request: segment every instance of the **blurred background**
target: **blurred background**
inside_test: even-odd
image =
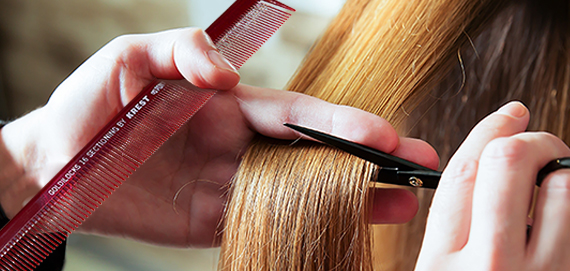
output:
[[[192,25],[206,29],[234,0],[32,0],[0,0],[2,7],[0,11],[0,119],[13,119],[43,105],[60,82],[88,57],[113,38],[125,34],[153,32]],[[161,270],[215,270],[219,249],[176,249],[157,247],[126,240],[74,234],[69,239],[66,270],[148,271]],[[283,88],[311,46],[343,4],[344,0],[280,0],[298,10],[273,38],[240,70],[243,83],[274,88]]]

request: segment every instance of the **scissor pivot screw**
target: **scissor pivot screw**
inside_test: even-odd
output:
[[[410,177],[409,180],[409,182],[412,186],[417,187],[422,187],[423,185],[423,181],[420,179],[416,177]]]

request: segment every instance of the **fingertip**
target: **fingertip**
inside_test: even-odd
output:
[[[527,117],[529,114],[528,108],[521,102],[519,101],[513,101],[506,104],[497,110],[496,112],[500,114],[504,114],[518,119],[519,118]]]
[[[372,224],[393,224],[409,222],[416,214],[419,208],[419,204],[416,196],[410,191],[403,189],[372,188],[371,191],[372,195],[371,196],[372,207],[370,213],[369,222]]]
[[[221,90],[228,90],[236,86],[240,80],[240,76],[235,68],[217,49],[209,37],[202,29],[194,28],[182,29],[182,38],[176,41],[174,52],[174,60],[179,71],[187,80],[198,87]]]
[[[523,132],[526,128],[530,119],[530,114],[528,110],[525,105],[518,101],[514,101],[506,104],[500,108],[481,122],[482,126],[486,129],[493,129],[510,130],[519,132]]]
[[[210,88],[220,90],[228,90],[236,86],[240,81],[240,75],[230,62],[225,58],[216,50],[211,50],[207,52],[207,54],[209,59],[213,66],[205,70],[201,71],[202,77],[206,83],[207,86],[202,87],[204,88]]]
[[[450,165],[456,160],[463,161],[468,160],[474,160],[478,161],[481,153],[485,146],[495,138],[508,137],[525,131],[527,127],[530,117],[529,110],[521,103],[516,101],[506,104],[495,112],[486,117],[475,126],[461,145],[450,161]]]

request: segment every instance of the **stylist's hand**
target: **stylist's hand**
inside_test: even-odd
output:
[[[435,195],[428,219],[426,234],[416,270],[499,270],[503,271],[546,270],[570,270],[570,170],[559,170],[549,175],[541,186],[537,201],[533,227],[527,240],[528,214],[538,171],[551,160],[562,157],[570,156],[570,150],[561,140],[548,133],[525,132],[529,119],[529,113],[522,104],[514,101],[487,117],[476,126],[448,164]]]
[[[170,79],[185,79],[199,87],[223,90],[211,99],[201,110],[106,201],[80,228],[84,232],[127,237],[160,244],[180,246],[209,246],[214,245],[225,201],[228,182],[235,173],[242,155],[256,133],[283,139],[297,139],[299,135],[282,125],[286,122],[311,127],[328,132],[407,158],[431,167],[437,167],[437,157],[433,149],[423,142],[409,139],[400,140],[392,127],[383,119],[356,109],[330,104],[317,99],[296,93],[238,85],[240,75],[220,56],[201,30],[189,28],[148,35],[125,36],[112,41],[89,59],[58,87],[45,107],[39,109],[11,123],[2,129],[3,142],[13,161],[15,173],[0,175],[0,202],[10,216],[14,216],[24,202],[36,193],[63,166],[120,110],[145,86],[155,78]],[[405,190],[378,190],[383,196],[373,214],[372,221],[386,223],[407,221],[415,214],[417,206],[416,198]]]

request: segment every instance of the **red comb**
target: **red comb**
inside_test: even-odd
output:
[[[190,118],[215,94],[214,90],[200,89],[185,81],[155,80],[136,97],[110,122],[0,231],[0,270],[33,270],[88,217],[117,188],[173,134]],[[206,31],[212,38],[220,52],[238,69],[290,16],[293,9],[277,1],[271,0],[238,0],[209,27]]]
[[[290,16],[295,10],[279,2],[272,0],[257,1],[255,0],[245,0],[236,2],[206,30],[218,48],[224,55],[236,68],[240,68],[247,59],[258,49],[260,44],[262,44],[274,34],[277,30]],[[256,22],[255,24],[244,26],[238,22]],[[252,31],[256,34],[252,36],[246,34]],[[234,15],[239,13],[239,16]]]

